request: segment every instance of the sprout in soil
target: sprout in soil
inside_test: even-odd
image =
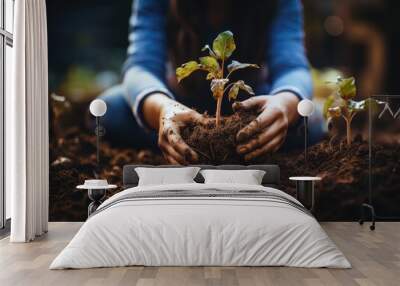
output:
[[[355,81],[354,77],[344,78],[338,77],[337,81],[334,84],[336,85],[337,89],[335,93],[328,97],[324,105],[324,113],[325,117],[329,119],[337,117],[341,117],[345,120],[346,124],[346,129],[347,145],[350,146],[352,138],[351,123],[356,114],[367,109],[370,103],[375,105],[384,104],[384,102],[378,101],[371,98],[366,99],[361,101],[354,101],[356,94],[356,88]]]
[[[221,106],[223,97],[226,91],[229,89],[228,95],[230,100],[236,100],[239,90],[243,90],[252,95],[254,95],[253,89],[242,80],[229,83],[229,78],[232,73],[240,69],[249,68],[247,67],[259,68],[257,64],[243,63],[233,60],[231,62],[227,67],[228,72],[225,78],[224,68],[227,60],[232,54],[236,48],[236,45],[234,41],[233,33],[229,31],[226,31],[221,33],[214,39],[212,49],[209,45],[203,46],[202,51],[209,51],[209,56],[200,57],[199,62],[195,61],[190,61],[181,65],[181,66],[176,69],[176,74],[178,82],[187,77],[193,72],[197,70],[202,70],[208,72],[206,79],[211,81],[210,88],[214,98],[217,102],[216,115],[216,126],[218,127],[220,123],[221,113]]]

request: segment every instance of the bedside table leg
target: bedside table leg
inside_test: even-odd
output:
[[[313,211],[314,207],[315,199],[314,185],[314,181],[296,181],[296,197],[308,210]]]
[[[88,207],[88,217],[90,217],[92,213],[93,214],[101,204],[101,202],[94,201],[90,203]]]
[[[89,198],[92,202],[89,204],[88,209],[88,217],[96,211],[97,209],[101,204],[106,195],[106,189],[89,189],[88,192],[88,196]]]

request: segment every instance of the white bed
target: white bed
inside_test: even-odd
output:
[[[140,186],[128,189],[111,197],[100,206],[98,212],[87,220],[73,239],[51,264],[50,269],[108,267],[135,265],[158,266],[276,266],[350,268],[350,263],[327,235],[313,216],[306,212],[294,198],[277,189],[261,186],[233,184],[204,184],[193,183],[158,186]],[[200,196],[191,196],[192,193],[201,194]],[[171,192],[172,196],[163,196]]]

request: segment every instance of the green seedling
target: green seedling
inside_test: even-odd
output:
[[[354,77],[344,78],[338,77],[337,81],[334,83],[337,88],[335,93],[328,97],[324,105],[324,114],[326,118],[331,119],[329,118],[341,117],[345,120],[346,126],[346,137],[347,145],[350,146],[352,141],[352,135],[351,124],[353,119],[359,112],[367,110],[367,109],[371,103],[375,106],[385,103],[369,98],[364,100],[358,101],[353,100],[356,96],[356,86]]]
[[[203,46],[202,51],[208,51],[209,55],[207,56],[200,57],[198,61],[190,61],[181,65],[181,66],[176,69],[176,74],[178,82],[187,77],[195,71],[199,70],[206,71],[207,73],[206,79],[211,81],[210,86],[211,91],[214,98],[217,102],[216,113],[216,126],[220,126],[221,114],[221,106],[223,97],[226,92],[228,93],[229,100],[236,100],[239,90],[243,90],[249,94],[254,95],[253,89],[242,80],[231,82],[229,78],[232,73],[238,70],[251,67],[254,68],[259,68],[257,64],[243,63],[233,60],[226,66],[227,73],[225,70],[226,63],[236,48],[233,33],[229,31],[226,31],[219,34],[213,41],[212,48],[209,45]]]

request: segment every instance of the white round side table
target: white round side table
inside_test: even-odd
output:
[[[304,176],[297,176],[295,177],[290,177],[289,179],[296,182],[296,199],[300,201],[308,210],[312,211],[314,210],[315,200],[315,193],[314,189],[316,181],[320,181],[321,179],[320,177]]]
[[[106,180],[85,180],[85,184],[77,186],[76,188],[79,189],[84,189],[88,191],[88,196],[91,201],[91,202],[88,207],[88,217],[97,210],[97,209],[101,204],[105,197],[108,189],[113,189],[117,187],[116,185],[112,185],[108,184]]]

